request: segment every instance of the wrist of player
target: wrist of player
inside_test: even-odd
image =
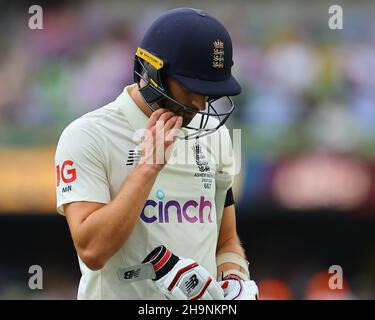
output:
[[[163,168],[165,166],[152,163],[148,163],[146,160],[142,159],[141,159],[136,168],[141,171],[142,171],[143,174],[153,176],[158,175]]]
[[[139,163],[137,167],[137,168],[145,174],[151,176],[151,177],[156,176],[160,173],[163,168],[163,166],[150,164],[144,163]]]
[[[154,280],[153,280],[156,287],[167,299],[174,300],[224,300],[224,292],[220,285],[213,279],[209,272],[192,259],[179,257],[175,255],[169,250],[163,246],[159,246],[152,251],[145,259],[142,263],[152,263],[156,276]]]
[[[222,271],[219,275],[218,282],[222,288],[224,292],[224,300],[258,300],[259,292],[258,288],[255,282],[250,279],[250,275],[248,269],[248,261],[242,257],[237,254],[231,253],[226,253],[217,257],[217,263],[218,267],[219,267],[225,264],[230,267]]]

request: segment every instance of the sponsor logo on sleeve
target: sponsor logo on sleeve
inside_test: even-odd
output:
[[[57,166],[56,164],[56,186],[59,187],[61,183],[61,180],[64,184],[68,184],[73,182],[77,179],[77,175],[76,170],[74,167],[74,162],[71,160],[65,160],[62,165],[58,164]],[[68,192],[72,190],[72,186],[71,185],[67,185],[62,188],[62,192]]]

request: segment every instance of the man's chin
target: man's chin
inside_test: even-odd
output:
[[[195,116],[191,117],[189,117],[185,116],[183,120],[182,126],[185,127],[189,125],[192,121]]]

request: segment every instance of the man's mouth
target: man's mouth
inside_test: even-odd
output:
[[[178,107],[173,105],[169,106],[169,105],[165,107],[170,110],[176,114],[177,116],[181,116],[189,121],[189,122],[196,116],[199,111],[200,110],[193,107],[189,107],[189,109],[178,108]],[[196,110],[196,112],[192,111],[188,111],[191,110]]]

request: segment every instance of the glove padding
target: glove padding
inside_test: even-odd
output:
[[[224,291],[224,300],[258,300],[259,293],[258,288],[256,284],[253,280],[249,280],[245,281],[236,276],[229,275],[219,282],[219,283]]]
[[[143,263],[149,262],[153,265],[156,277],[153,281],[158,289],[167,299],[174,300],[224,300],[224,292],[220,285],[214,280],[208,271],[192,259],[179,257],[176,256],[163,246],[159,246],[152,251],[146,258]]]

